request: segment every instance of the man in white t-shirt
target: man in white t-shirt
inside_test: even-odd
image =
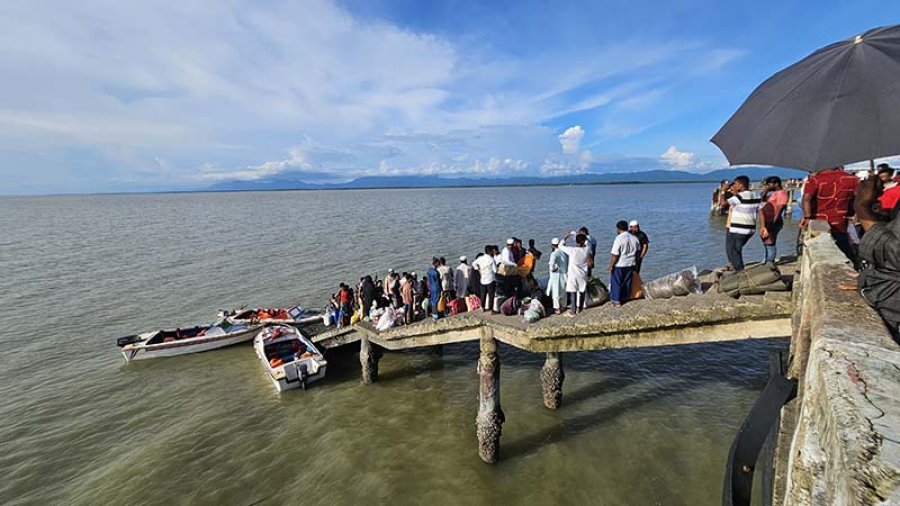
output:
[[[493,257],[494,248],[488,244],[484,249],[485,254],[478,256],[473,263],[474,270],[478,273],[479,279],[479,292],[478,294],[483,311],[493,310],[496,287],[496,275],[497,265]]]
[[[620,305],[630,299],[632,287],[632,279],[636,263],[636,258],[641,249],[640,240],[628,231],[628,223],[622,219],[616,224],[617,234],[612,246],[609,266],[610,278],[610,300],[613,305]]]

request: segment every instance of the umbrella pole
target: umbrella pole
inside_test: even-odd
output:
[[[875,168],[874,159],[870,159],[869,161],[870,163],[870,171],[873,172],[874,172]]]

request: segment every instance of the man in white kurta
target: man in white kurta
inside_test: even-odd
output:
[[[583,234],[578,234],[571,232],[560,242],[559,249],[568,256],[568,265],[566,279],[566,291],[573,296],[571,309],[567,314],[572,316],[584,307],[589,276],[590,251],[587,245],[587,237]],[[567,240],[574,235],[577,243],[573,246],[566,245]]]
[[[546,290],[546,294],[551,298],[555,314],[559,314],[565,305],[566,289],[566,275],[568,267],[568,256],[558,248],[559,243],[559,239],[555,238],[551,241],[551,247],[552,251],[549,260],[549,268],[550,274],[548,284]]]
[[[470,279],[474,274],[473,268],[468,264],[466,256],[460,256],[460,265],[456,268],[455,277],[456,297],[465,297],[469,295]]]

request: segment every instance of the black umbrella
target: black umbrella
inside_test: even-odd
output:
[[[900,25],[871,29],[863,34],[822,48],[795,64],[777,73],[761,84],[711,140],[721,149],[731,164],[763,164],[804,169],[810,171],[893,155],[900,154]]]

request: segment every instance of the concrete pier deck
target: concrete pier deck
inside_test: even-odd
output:
[[[606,305],[590,308],[572,318],[561,315],[548,317],[531,324],[519,316],[494,315],[480,311],[468,312],[434,321],[430,319],[378,332],[369,322],[330,331],[314,336],[314,341],[326,350],[365,339],[388,350],[397,350],[478,340],[488,335],[503,343],[531,352],[566,352],[671,345],[759,338],[784,337],[791,335],[791,292],[776,292],[734,299],[713,289],[706,293],[662,300],[637,300],[620,307]],[[782,272],[789,278],[796,268],[796,264],[781,265]]]

